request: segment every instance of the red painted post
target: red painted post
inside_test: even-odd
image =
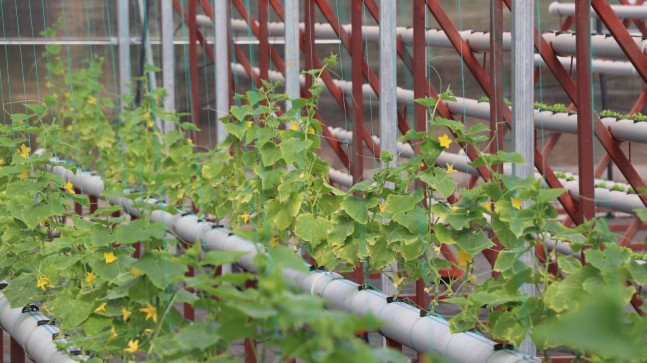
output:
[[[89,196],[89,210],[90,214],[94,213],[97,210],[98,206],[98,200],[96,196]]]
[[[184,318],[191,321],[195,320],[195,311],[193,306],[189,303],[184,303],[183,311],[184,313]],[[194,268],[190,266],[185,274],[186,277],[193,277],[194,275]]]
[[[200,127],[199,112],[200,105],[199,96],[198,71],[198,36],[197,19],[197,0],[189,0],[188,5],[188,22],[189,34],[189,58],[191,102],[191,112],[192,122],[198,127]],[[198,134],[196,134],[196,147],[199,143]]]
[[[314,26],[315,22],[315,5],[314,0],[304,0],[304,7],[305,16],[304,20],[305,28],[304,37],[305,45],[304,49],[305,55],[305,70],[310,70],[314,68],[315,36]],[[310,92],[313,82],[313,77],[307,74],[305,78],[305,91],[307,96],[310,97]]]
[[[362,66],[364,44],[362,38],[363,0],[353,0],[352,4],[351,17],[352,29],[351,40],[354,56],[352,56],[352,88],[354,111],[354,122],[353,155],[351,165],[351,170],[353,178],[353,183],[357,183],[361,180],[363,172],[363,157],[362,153],[363,147],[363,142],[361,137],[363,122],[364,122],[363,109],[363,100],[362,85],[363,81]]]
[[[591,87],[590,34],[591,25],[589,0],[576,0],[575,5],[576,31],[577,83],[577,111],[578,157],[579,189],[580,198],[579,207],[579,213],[581,221],[592,220],[595,214],[594,205],[594,181],[593,140],[593,117]]]
[[[10,359],[11,363],[25,363],[25,353],[21,345],[12,337],[10,340]]]
[[[268,0],[259,0],[259,33],[258,37],[259,43],[259,58],[260,78],[264,80],[269,80],[269,70],[270,54],[268,26]]]
[[[502,49],[503,35],[503,7],[502,0],[491,0],[490,9],[490,74],[491,96],[489,100],[490,104],[490,142],[489,153],[494,154],[499,150],[503,150],[503,133],[499,131],[504,131],[503,122],[503,109],[505,106],[503,100],[503,83],[502,79],[503,65],[503,53]],[[502,173],[502,165],[496,165],[495,169]]]

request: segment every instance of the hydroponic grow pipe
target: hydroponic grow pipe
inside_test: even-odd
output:
[[[360,289],[358,284],[345,279],[340,275],[332,272],[312,271],[306,273],[285,269],[283,274],[298,285],[303,292],[312,294],[323,298],[327,307],[344,310],[359,315],[374,314],[382,323],[380,331],[383,335],[422,353],[430,353],[441,354],[455,362],[462,363],[484,362],[497,363],[540,362],[537,358],[509,350],[495,350],[496,343],[476,333],[451,333],[447,321],[440,317],[422,314],[420,310],[406,304],[398,302],[388,303],[385,294],[368,289]],[[180,238],[190,244],[200,240],[206,250],[235,251],[245,253],[237,263],[250,272],[258,271],[252,259],[261,251],[262,246],[236,235],[225,229],[197,219],[195,215],[172,214],[162,210],[154,210],[150,216],[152,221],[163,223]],[[79,170],[76,174],[60,166],[46,168],[66,180],[70,180],[76,187],[91,195],[99,196],[104,186],[103,181],[96,175]],[[119,205],[132,215],[141,215],[134,207],[135,201],[125,198],[111,198],[110,203]],[[154,199],[149,199],[149,203],[157,203]]]
[[[610,189],[616,186],[620,187],[624,190],[628,190],[629,185],[602,179],[595,179],[595,184],[598,185],[604,183],[608,188],[595,188],[595,203],[598,207],[622,212],[631,214],[635,214],[634,210],[645,208],[638,195]],[[469,159],[466,155],[445,152],[441,152],[437,160],[438,164],[443,166],[449,164],[453,165],[456,170],[473,175],[479,175],[476,169],[468,165]],[[560,180],[564,186],[574,198],[577,202],[579,199],[579,193],[578,176],[567,173],[568,177],[574,178],[574,181]],[[353,136],[352,132],[339,128],[335,128],[329,127],[331,134],[342,142],[351,142]],[[346,186],[352,185],[352,181],[342,172],[336,170],[331,172],[330,178],[334,181]],[[408,143],[398,143],[398,151],[402,157],[410,157],[414,155],[414,151]],[[504,174],[508,175],[512,175],[512,167],[508,164],[504,164]],[[380,141],[377,136],[372,136],[373,140],[378,146]],[[540,173],[535,173],[536,178],[541,178]]]
[[[609,5],[619,19],[647,19],[647,4],[643,3],[642,5]],[[548,8],[549,14],[556,16],[575,16],[575,3],[566,3],[552,2]],[[591,10],[591,15],[597,17],[597,13]]]
[[[647,143],[647,122],[637,122],[628,119],[618,120],[612,117],[605,117],[600,120],[610,131],[613,137],[620,141]],[[535,128],[540,130],[577,134],[577,114],[557,113],[535,110],[534,119]],[[452,114],[459,117],[466,116],[489,121],[490,113],[490,107],[489,102],[482,102],[472,99],[455,97],[456,101],[445,101]],[[412,90],[397,87],[396,95],[399,104],[410,104],[414,98]],[[346,95],[352,95],[352,82],[341,80],[332,80]],[[369,84],[362,84],[362,92],[365,97],[377,97]],[[284,77],[280,72],[270,71],[269,76],[270,81],[283,81]],[[242,75],[246,75],[245,68],[240,64],[232,63],[232,71]],[[302,85],[306,84],[303,74],[300,79]],[[252,68],[252,72],[258,72],[258,68]],[[320,84],[324,82],[319,79]]]
[[[592,52],[596,57],[626,60],[626,56],[613,37],[608,37],[603,34],[591,34],[591,41]],[[574,33],[550,31],[541,33],[543,37],[553,48],[557,55],[564,56],[575,56],[576,45]],[[490,48],[489,40],[490,36],[488,32],[469,30],[459,31],[461,38],[465,40],[473,52],[489,52]],[[425,41],[427,46],[453,49],[452,44],[442,29],[428,29],[425,34]],[[329,23],[315,23],[316,40],[340,40],[334,29]],[[363,26],[362,31],[362,36],[365,41],[379,42],[379,26]],[[269,22],[268,27],[269,36],[275,38],[282,38],[284,34],[284,22]],[[232,33],[243,34],[248,34],[248,22],[241,19],[231,19]],[[413,28],[396,27],[397,35],[402,37],[404,44],[413,44]],[[504,51],[511,51],[511,32],[504,32],[502,46]],[[632,38],[644,53],[647,41],[642,39],[642,36],[632,35]],[[350,34],[352,30],[351,24],[344,24],[340,27]],[[305,30],[304,24],[300,23],[299,30]]]
[[[0,292],[0,326],[5,331],[19,344],[33,361],[47,363],[74,363],[86,358],[76,354],[77,360],[70,358],[69,354],[75,350],[74,348],[68,348],[66,353],[58,351],[54,338],[60,331],[57,326],[49,324],[50,318],[42,314],[35,305],[30,305],[26,307],[11,308],[8,300],[2,292]],[[57,341],[64,343],[66,339],[62,338]]]

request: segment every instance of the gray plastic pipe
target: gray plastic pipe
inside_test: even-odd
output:
[[[622,19],[647,19],[647,4],[643,4],[642,6],[638,5],[610,5],[611,8],[618,17]],[[556,16],[575,16],[575,3],[566,3],[552,2],[549,6],[548,10],[551,15]],[[591,11],[592,16],[597,16],[597,12]]]
[[[57,326],[45,324],[38,327],[38,320],[51,320],[40,312],[28,312],[22,313],[22,308],[11,308],[8,299],[0,291],[0,326],[5,331],[19,344],[33,361],[45,363],[73,363],[79,360],[83,360],[87,357],[76,356],[76,361],[64,352],[60,352],[52,338],[54,334],[60,333]],[[68,348],[67,353],[75,349],[73,348]],[[59,342],[66,342],[63,338]]]
[[[340,275],[331,272],[313,271],[305,273],[286,269],[282,273],[298,285],[303,292],[315,295],[324,299],[327,307],[343,310],[362,316],[372,314],[380,319],[382,323],[380,331],[383,335],[422,353],[431,353],[440,354],[457,363],[472,363],[476,362],[499,363],[540,362],[537,358],[509,350],[494,351],[494,342],[476,333],[463,333],[451,334],[447,321],[439,317],[431,316],[420,317],[420,310],[403,303],[387,303],[385,295],[376,291],[365,289],[360,291],[357,284],[345,279]],[[195,215],[176,215],[160,210],[151,211],[151,220],[165,224],[167,228],[180,238],[190,243],[200,240],[206,250],[232,251],[245,252],[238,264],[248,271],[256,272],[257,268],[253,262],[254,256],[262,251],[262,246],[233,234],[227,230],[197,219]],[[48,170],[73,183],[77,188],[81,188],[91,195],[99,196],[104,186],[102,178],[88,172],[80,171],[75,174],[61,167],[49,167]],[[112,198],[110,202],[121,206],[131,215],[141,215],[135,208],[132,200],[124,198]],[[148,200],[154,204],[157,200]]]

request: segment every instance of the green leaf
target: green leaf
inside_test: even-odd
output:
[[[562,271],[568,274],[572,274],[578,271],[582,266],[581,262],[576,258],[572,256],[567,256],[559,255],[557,261],[559,266]]]
[[[494,244],[487,236],[481,228],[473,230],[465,229],[460,231],[454,232],[454,240],[456,241],[456,245],[466,252],[473,256],[483,251],[484,249],[492,247]]]
[[[305,272],[307,271],[306,265],[302,259],[296,255],[294,251],[286,247],[282,246],[276,246],[268,250],[268,253],[271,258],[273,262],[275,267],[280,268],[286,268],[298,271]]]
[[[206,252],[202,261],[202,265],[208,265],[217,267],[228,263],[233,263],[239,261],[241,257],[245,255],[245,252],[231,251],[225,251],[214,250]]]
[[[295,229],[295,234],[302,239],[311,243],[311,247],[315,247],[325,239],[329,231],[334,227],[334,223],[326,218],[318,217],[308,213],[300,215],[296,218]]]
[[[357,222],[361,224],[366,224],[368,221],[368,209],[364,198],[359,198],[351,195],[347,195],[342,202],[342,206],[345,212],[352,218]]]
[[[156,287],[160,289],[165,289],[173,282],[181,280],[184,274],[187,270],[187,266],[170,260],[167,256],[161,253],[147,252],[132,266],[137,269],[147,276]]]
[[[127,224],[120,224],[115,229],[115,233],[117,240],[120,244],[131,244],[137,242],[150,240],[152,238],[161,239],[164,235],[167,227],[160,223],[155,223],[147,221],[144,219],[136,219],[138,220],[131,221]]]
[[[416,204],[423,200],[423,194],[421,188],[411,193],[405,194],[403,195],[391,194],[387,196],[385,204],[385,212],[392,213],[404,212],[412,210]]]
[[[643,285],[647,285],[647,264],[643,261],[639,262],[631,260],[627,265],[627,268],[633,280],[635,280],[638,284]]]
[[[447,198],[453,194],[456,188],[457,184],[451,175],[447,173],[443,169],[439,168],[435,168],[435,175],[433,175],[429,172],[425,171],[419,175],[420,180],[426,183],[441,194],[445,198]]]
[[[294,137],[280,143],[280,148],[281,154],[283,158],[287,164],[296,164],[299,160],[303,161],[303,151],[307,150],[312,145],[312,141],[308,139],[304,140]]]

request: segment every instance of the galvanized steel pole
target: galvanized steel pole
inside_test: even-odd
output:
[[[229,68],[228,51],[229,47],[228,30],[228,24],[229,20],[228,13],[228,5],[229,1],[215,1],[214,18],[215,42],[215,72],[216,94],[216,114],[218,119],[227,115],[229,110]],[[224,126],[221,122],[216,122],[216,137],[217,143],[221,143],[226,137]]]
[[[130,46],[129,21],[129,0],[119,0],[117,3],[118,37],[119,78],[119,91],[120,95],[130,93],[129,86],[131,78]]]
[[[513,174],[521,178],[526,178],[534,175],[534,115],[535,111],[533,106],[534,96],[534,81],[533,77],[534,63],[533,37],[534,33],[533,10],[534,0],[517,0],[512,3],[512,106],[513,120],[514,150],[520,154],[526,162],[522,165],[513,165]],[[528,336],[519,348],[522,353],[534,355],[536,351],[536,347],[533,341]],[[534,269],[534,251],[530,250],[521,256],[522,262]],[[524,284],[521,289],[528,296],[537,296],[536,285]]]
[[[379,30],[380,60],[380,101],[379,105],[380,117],[380,129],[381,153],[388,152],[395,157],[388,165],[396,165],[397,159],[397,80],[396,58],[397,56],[396,47],[396,0],[380,0],[380,25]],[[386,295],[393,295],[394,291],[393,284],[386,274],[382,276],[382,286]],[[392,275],[397,269],[397,265],[394,263],[391,267]],[[382,166],[387,167],[386,163],[382,160]]]
[[[300,97],[300,65],[299,34],[299,1],[295,0],[285,0],[285,33],[284,37],[285,41],[284,55],[286,75],[286,93],[290,99],[295,99]],[[291,109],[291,101],[286,101],[286,109]]]
[[[175,74],[175,62],[173,26],[173,13],[172,2],[168,1],[160,1],[161,10],[161,40],[162,62],[162,80],[163,86],[167,93],[164,103],[164,111],[171,112],[175,110],[175,84],[174,80]],[[164,121],[161,126],[162,132],[167,132],[175,128],[175,123]]]

